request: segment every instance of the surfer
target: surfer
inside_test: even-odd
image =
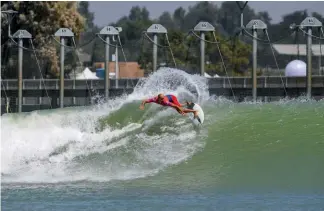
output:
[[[190,105],[190,103],[188,102],[181,104],[179,103],[176,96],[172,95],[167,95],[159,94],[158,96],[144,100],[142,102],[140,106],[140,109],[143,110],[146,103],[155,103],[159,104],[163,106],[168,106],[173,108],[177,110],[177,112],[183,115],[186,115],[186,113],[193,113],[195,118],[197,117],[198,113],[198,111],[192,109],[182,108],[182,107],[186,105]]]

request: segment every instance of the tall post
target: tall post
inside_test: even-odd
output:
[[[153,47],[153,71],[154,73],[157,69],[157,51],[158,39],[157,34],[153,34],[153,42],[154,40]]]
[[[21,113],[22,111],[22,76],[23,58],[23,42],[22,38],[19,38],[18,45],[19,45],[18,56],[18,112]]]
[[[201,56],[200,54],[201,58],[200,65],[201,71],[201,75],[204,76],[205,70],[205,33],[203,32],[201,32],[200,48]]]
[[[205,70],[205,32],[211,32],[215,31],[215,28],[210,23],[206,22],[200,22],[194,27],[194,31],[200,32],[201,33],[200,42],[200,53],[201,51],[200,60],[200,73],[203,77],[204,76]]]
[[[167,31],[165,27],[164,27],[160,24],[152,24],[147,30],[146,32],[152,34],[153,34],[153,60],[152,64],[153,64],[152,70],[154,73],[157,69],[157,57],[158,45],[157,47],[158,41],[158,34],[167,34]]]
[[[267,26],[263,21],[259,20],[252,20],[247,24],[246,28],[252,30],[253,32],[253,60],[252,79],[252,92],[253,102],[256,102],[257,98],[257,73],[256,75],[257,69],[257,31],[260,30],[266,30],[267,28]]]
[[[318,63],[319,69],[319,73],[320,77],[322,74],[321,65],[322,67],[321,61],[321,57],[323,56],[319,55]],[[321,49],[321,44],[320,47]]]
[[[105,51],[105,65],[104,63],[105,71],[105,75],[104,73],[105,81],[104,89],[105,91],[105,99],[108,100],[109,96],[109,91],[110,85],[109,74],[110,70],[109,72],[110,53],[110,37],[108,36],[106,36]]]
[[[65,37],[74,37],[74,34],[70,29],[66,28],[61,28],[53,35],[60,38],[61,43],[60,50],[60,89],[60,108],[64,108],[64,72],[65,48]]]
[[[115,54],[115,68],[116,82],[116,88],[118,88],[119,71],[119,60],[118,56],[119,58],[118,52],[118,48],[116,45]]]
[[[239,1],[236,1],[236,3],[239,8],[241,13],[240,16],[240,22],[241,22],[240,26],[242,30],[244,27],[244,23],[243,19],[244,21],[244,16],[243,12],[248,2],[248,1],[245,2],[243,6],[241,6]],[[241,30],[240,37],[241,35],[241,39],[243,38],[243,34]]]
[[[320,77],[322,75],[321,66],[321,58],[322,60],[321,56],[322,57],[321,53],[322,53],[321,48],[322,48],[321,44],[321,40],[319,40],[319,45],[321,54],[320,52],[320,54],[318,58],[318,63],[319,73]]]
[[[296,44],[298,41],[297,50],[297,59],[300,60],[300,50],[299,43],[298,39],[299,41],[298,31],[296,34],[296,42],[295,40]]]
[[[242,42],[243,41],[244,43],[244,36],[243,32],[244,24],[244,17],[243,10],[241,10],[241,21],[240,19],[241,23],[241,27],[240,25],[241,29],[241,31],[239,35],[239,36]]]
[[[65,41],[64,37],[61,37],[61,41],[60,54],[60,108],[63,108],[64,106],[64,66],[65,54],[64,56],[65,50]]]
[[[307,98],[311,98],[312,78],[312,36],[311,38],[312,33],[312,29],[310,28],[308,28],[307,43]]]
[[[257,69],[257,29],[256,31],[254,24],[253,27],[253,61],[252,78],[252,92],[253,100],[255,103],[257,96],[257,73],[256,75]]]
[[[322,27],[322,23],[317,19],[314,17],[308,17],[304,19],[300,25],[301,28],[305,28],[307,31],[307,81],[306,85],[307,93],[307,97],[309,100],[312,96],[312,28],[318,28]]]
[[[119,62],[118,47],[119,44],[121,45],[121,43],[119,43],[116,44],[115,57],[115,70],[116,88],[120,87],[119,86],[118,81],[119,83]],[[122,27],[116,27],[117,31],[120,33],[122,31]],[[120,41],[120,40],[119,36],[118,39],[116,40]],[[120,35],[116,35],[118,36]]]
[[[8,37],[11,37],[11,22],[13,18],[18,12],[16,11],[11,10],[7,10],[5,11],[1,11],[1,13],[6,14],[7,14],[8,18]]]
[[[319,75],[322,75],[321,66],[322,65],[321,62],[322,52],[323,54],[322,50],[322,46],[321,41],[322,37],[321,32],[322,34],[322,28],[320,28],[319,33],[320,31],[320,36],[318,37],[320,37],[319,41],[320,53],[318,57],[318,61]]]
[[[112,36],[119,35],[119,33],[117,29],[115,27],[111,26],[105,26],[99,33],[100,35],[104,35],[105,37],[105,66],[105,86],[104,84],[105,90],[105,100],[108,101],[109,97],[110,82],[109,75],[109,71],[110,45],[110,37]]]
[[[244,21],[243,23],[244,17],[243,12],[241,12],[241,24],[240,24],[242,28],[244,25]]]
[[[23,98],[22,94],[23,84],[23,39],[31,39],[32,37],[30,33],[25,30],[19,30],[15,33],[14,33],[12,37],[18,39],[18,47],[19,45],[18,54],[18,112],[21,113],[22,111],[22,104]]]

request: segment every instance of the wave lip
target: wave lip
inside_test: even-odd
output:
[[[179,125],[178,122],[184,118],[170,109],[166,109],[156,105],[149,105],[145,112],[137,110],[141,99],[163,92],[177,95],[181,100],[188,99],[205,101],[209,97],[206,79],[196,75],[190,75],[180,70],[169,68],[162,68],[139,83],[132,94],[122,96],[105,103],[89,107],[59,109],[47,111],[37,111],[25,114],[6,115],[1,117],[2,159],[1,164],[2,182],[7,183],[16,182],[41,183],[52,183],[68,181],[79,181],[86,180],[95,181],[128,180],[154,175],[168,167],[183,162],[191,157],[204,146],[204,142],[200,136],[200,132],[194,130],[190,121],[186,121]]]

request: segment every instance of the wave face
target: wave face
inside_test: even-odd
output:
[[[199,76],[193,76],[179,70],[168,68],[164,68],[153,74],[139,83],[132,94],[115,99],[103,104],[90,107],[74,108],[69,108],[20,114],[5,115],[1,117],[2,141],[1,153],[2,159],[1,163],[2,167],[1,171],[3,182],[17,182],[48,183],[86,180],[95,181],[128,180],[154,175],[169,166],[180,163],[188,159],[205,145],[204,136],[208,130],[195,130],[191,122],[170,108],[163,108],[157,105],[147,105],[145,112],[138,109],[140,103],[143,98],[150,97],[161,92],[174,94],[178,96],[180,101],[185,99],[198,101],[202,103],[209,98],[206,80]]]
[[[2,141],[1,153],[2,183],[47,183],[85,181],[115,181],[131,185],[166,187],[194,187],[243,188],[273,187],[288,188],[324,188],[324,101],[317,102],[300,99],[270,103],[233,103],[220,97],[210,96],[206,79],[197,75],[189,75],[180,70],[169,68],[163,68],[138,83],[132,94],[123,96],[92,107],[69,108],[20,114],[5,115],[1,117]],[[189,119],[180,115],[174,110],[153,104],[147,105],[145,111],[138,110],[141,99],[162,93],[176,94],[181,101],[192,100],[201,104],[205,113],[205,121],[202,128],[196,128]]]
[[[159,186],[177,187],[178,186],[202,188],[215,187],[219,189],[229,189],[256,190],[261,189],[288,190],[292,189],[324,191],[324,101],[320,102],[305,101],[300,99],[290,101],[262,104],[243,103],[239,104],[223,101],[209,102],[203,107],[208,116],[208,136],[204,140],[205,146],[202,151],[192,156],[189,162],[185,162],[171,168],[150,179],[152,184]]]

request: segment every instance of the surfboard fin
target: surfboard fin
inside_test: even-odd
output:
[[[193,118],[196,119],[197,119],[200,124],[201,122],[201,121],[199,117],[197,116]]]

